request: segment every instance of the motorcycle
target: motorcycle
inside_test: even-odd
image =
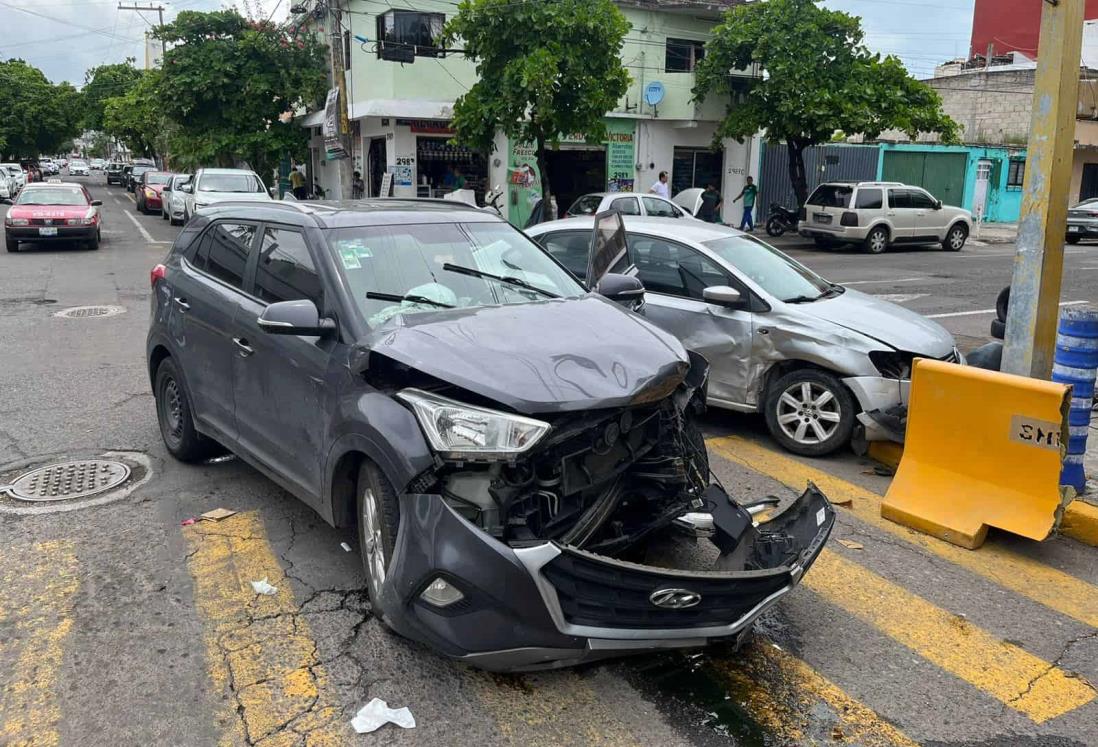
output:
[[[788,231],[796,232],[799,219],[799,211],[789,209],[776,203],[770,204],[768,219],[766,223],[766,231],[769,236],[774,237],[779,237]]]

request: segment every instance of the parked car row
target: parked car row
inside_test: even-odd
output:
[[[122,182],[135,196],[135,207],[138,212],[159,215],[174,225],[186,223],[194,216],[219,203],[230,201],[243,202],[271,202],[272,197],[260,177],[252,171],[243,169],[206,168],[197,170],[193,175],[162,171],[146,164],[133,164],[113,172],[108,165],[107,174],[108,184]]]

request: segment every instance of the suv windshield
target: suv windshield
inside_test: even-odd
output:
[[[371,326],[379,325],[396,315],[437,310],[441,308],[472,308],[489,305],[520,304],[544,299],[548,296],[577,297],[587,292],[582,286],[527,237],[507,223],[441,223],[434,224],[371,226],[327,230],[326,234],[329,246],[344,274],[363,319]],[[505,282],[455,271],[443,265],[496,275],[519,282]],[[383,294],[405,300],[368,298],[366,294]],[[522,282],[546,293],[521,287]]]
[[[784,301],[813,300],[832,290],[833,286],[815,273],[773,248],[752,237],[740,236],[730,236],[703,243],[719,256],[773,297]]]
[[[848,185],[825,184],[819,186],[808,199],[807,204],[821,207],[848,208],[854,190],[852,186]]]
[[[255,175],[246,173],[238,174],[204,174],[198,184],[198,191],[205,192],[250,193],[265,191]]]
[[[79,188],[71,188],[55,187],[41,188],[37,187],[25,189],[17,200],[15,204],[36,206],[49,205],[76,206],[88,206],[88,201],[83,191]]]

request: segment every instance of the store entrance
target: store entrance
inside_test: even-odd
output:
[[[607,191],[607,168],[605,147],[596,148],[568,148],[547,151],[546,156],[551,192],[557,203],[558,218],[569,208],[578,197],[588,193]]]
[[[368,196],[373,197],[379,196],[383,176],[387,169],[387,158],[385,142],[385,138],[372,138],[369,145],[368,158]]]
[[[417,137],[417,197],[440,197],[459,188],[475,191],[478,205],[482,205],[488,182],[488,164],[484,156],[473,150],[451,144],[448,138]]]

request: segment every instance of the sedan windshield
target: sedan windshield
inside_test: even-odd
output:
[[[347,279],[363,319],[373,327],[397,315],[451,308],[471,308],[490,305],[531,303],[551,296],[578,297],[587,291],[527,237],[506,223],[442,223],[436,224],[372,226],[328,230],[328,243]]]
[[[150,173],[145,176],[144,183],[147,185],[154,185],[167,184],[171,178],[172,175],[168,173],[159,172],[157,173]]]
[[[50,188],[28,188],[23,191],[15,204],[20,205],[42,206],[47,205],[76,206],[85,206],[89,204],[84,192],[78,188],[48,187]]]
[[[257,177],[251,174],[204,174],[198,185],[198,192],[247,193],[264,192],[263,188]]]
[[[810,270],[782,253],[756,239],[745,236],[729,236],[724,238],[703,243],[720,257],[774,298],[784,301],[814,300],[832,289],[832,285]]]

